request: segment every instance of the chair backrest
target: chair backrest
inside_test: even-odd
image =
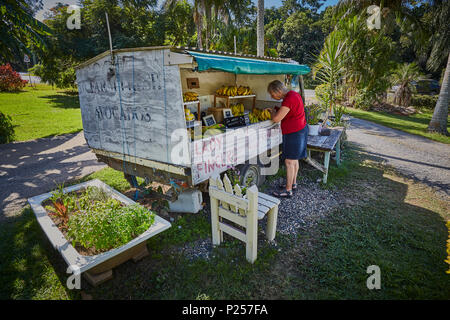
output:
[[[257,187],[254,185],[248,188],[247,189],[246,195],[243,195],[242,190],[237,184],[233,187],[227,175],[225,173],[222,181],[219,176],[210,178],[209,182],[210,196],[211,196],[219,200],[219,203],[222,208],[228,210],[241,216],[246,217],[252,209],[257,211],[258,191]]]

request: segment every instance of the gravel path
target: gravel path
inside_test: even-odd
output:
[[[19,214],[25,205],[28,198],[53,190],[56,184],[77,179],[107,166],[97,161],[95,156],[88,147],[82,133],[63,135],[50,138],[45,138],[22,142],[18,142],[0,145],[0,216],[0,223],[6,218]]]
[[[450,199],[450,146],[442,143],[433,141],[423,137],[410,134],[367,121],[355,118],[350,118],[351,127],[347,130],[348,140],[359,146],[370,157],[376,160],[393,167],[399,172],[411,179],[424,183],[434,188],[441,197]]]

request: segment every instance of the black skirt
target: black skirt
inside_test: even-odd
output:
[[[308,128],[307,124],[303,129],[292,133],[286,134],[282,136],[283,140],[283,159],[289,159],[294,160],[303,159],[307,157],[307,146]]]

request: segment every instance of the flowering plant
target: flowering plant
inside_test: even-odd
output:
[[[12,69],[11,65],[8,63],[5,65],[0,66],[0,91],[6,91],[10,92],[13,91],[17,91],[21,89],[26,85],[28,81],[26,80],[22,80],[19,74]]]

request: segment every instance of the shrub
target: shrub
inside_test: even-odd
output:
[[[12,124],[12,120],[11,117],[0,112],[0,144],[8,143],[13,141],[14,139],[14,128]]]
[[[12,69],[11,65],[8,63],[5,65],[0,66],[0,91],[6,91],[8,92],[17,91],[21,89],[26,85],[28,81],[26,80],[22,80],[19,74]]]
[[[416,107],[422,107],[427,109],[434,110],[435,107],[438,99],[438,95],[421,95],[415,94],[414,96],[413,94],[411,101],[411,105],[415,106]]]
[[[352,102],[355,108],[361,109],[364,110],[369,110],[373,104],[377,99],[376,98],[376,93],[372,91],[365,89],[360,89],[355,96],[352,97]]]
[[[322,105],[326,107],[329,103],[329,99],[330,101],[328,90],[329,92],[329,85],[326,83],[324,83],[317,86],[316,86],[315,90],[315,94],[316,98],[320,101]]]

